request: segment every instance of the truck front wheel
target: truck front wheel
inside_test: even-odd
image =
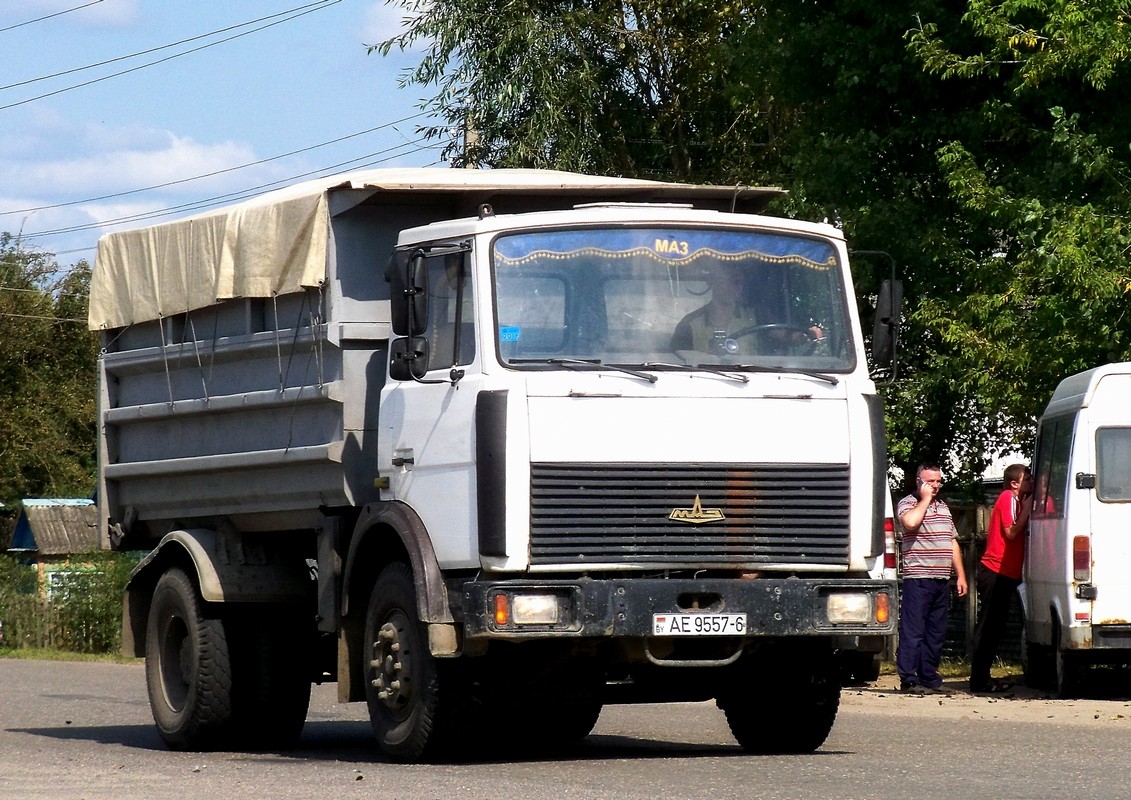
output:
[[[204,616],[203,603],[193,583],[183,570],[174,567],[161,576],[155,587],[147,623],[146,652],[146,680],[151,709],[161,737],[170,748],[176,750],[197,750],[214,749],[225,744],[232,727],[232,677],[227,637],[221,619]]]
[[[759,754],[804,753],[814,751],[823,744],[831,730],[839,707],[840,685],[835,666],[830,657],[827,663],[815,662],[795,666],[793,670],[756,671],[755,675],[731,682],[724,693],[718,697],[717,703],[724,712],[733,736],[746,751]]]
[[[413,580],[409,567],[400,563],[392,563],[381,572],[372,591],[365,622],[365,690],[371,724],[382,752],[394,761],[411,762],[420,760],[436,750],[440,707],[440,688],[435,660],[429,651],[423,627],[418,618]]]

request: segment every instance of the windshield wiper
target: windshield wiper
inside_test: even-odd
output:
[[[781,374],[798,374],[824,381],[834,386],[839,385],[839,379],[835,376],[812,370],[800,368],[793,368],[765,365],[743,364],[725,365],[731,369],[750,370],[748,371]],[[697,368],[709,370],[720,365],[716,364],[699,364]]]
[[[646,362],[641,365],[646,368],[667,369],[681,371],[703,372],[702,367],[686,364],[678,364],[662,362]],[[744,383],[749,383],[749,377],[740,373],[712,369],[708,371],[710,375],[715,375]]]
[[[536,363],[558,365],[573,369],[590,369],[614,371],[635,377],[653,383],[657,382],[658,378],[652,374],[611,364],[605,364],[599,359],[579,359],[555,357],[551,358],[513,358],[508,360],[510,364],[532,364]]]

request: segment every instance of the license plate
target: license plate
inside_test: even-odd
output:
[[[746,633],[746,614],[677,613],[673,614],[653,614],[653,636],[740,636]]]

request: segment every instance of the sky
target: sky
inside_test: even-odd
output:
[[[420,53],[367,54],[367,48],[399,32],[404,8],[375,0],[0,0],[0,231],[18,235],[24,246],[55,255],[61,267],[94,258],[98,237],[109,231],[154,224],[204,209],[176,208],[208,202],[212,208],[289,183],[363,167],[446,166],[435,142],[423,142],[416,128],[427,120],[419,111],[429,87],[398,88],[398,77],[419,61]],[[110,224],[139,214],[153,216]]]

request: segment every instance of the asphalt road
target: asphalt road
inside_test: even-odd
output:
[[[893,693],[885,682],[844,692],[838,721],[826,745],[811,756],[748,756],[733,743],[721,713],[710,703],[606,708],[594,732],[580,746],[555,758],[508,757],[514,739],[505,729],[483,732],[498,742],[498,760],[465,764],[404,766],[386,763],[376,754],[362,704],[337,705],[334,685],[315,687],[311,712],[298,748],[285,754],[176,753],[166,750],[153,727],[146,700],[142,665],[0,660],[0,799],[143,800],[166,798],[272,798],[489,799],[572,800],[576,798],[914,798],[918,800],[992,798],[1131,798],[1131,702],[1117,693],[1086,700],[1058,701],[1027,691],[1005,699],[965,695],[913,697]]]

